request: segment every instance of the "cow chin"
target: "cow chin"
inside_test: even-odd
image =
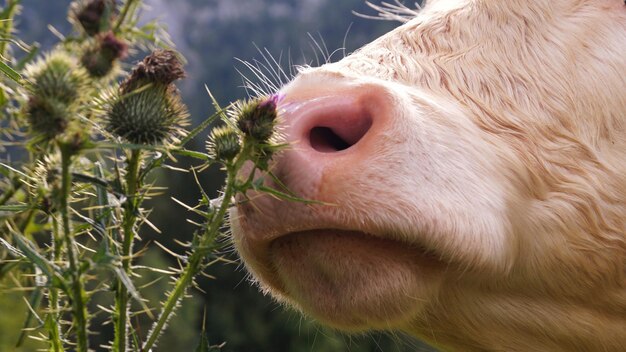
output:
[[[420,248],[398,241],[377,237],[360,232],[329,229],[322,229],[288,234],[273,241],[269,247],[269,256],[277,277],[280,281],[288,301],[327,325],[349,331],[357,331],[374,328],[385,329],[402,325],[418,314],[426,302],[436,294],[440,281],[441,262],[434,256],[426,253]]]

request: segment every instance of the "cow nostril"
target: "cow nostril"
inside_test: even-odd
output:
[[[310,135],[309,137],[312,148],[319,152],[328,153],[332,152],[341,151],[349,148],[352,145],[346,141],[334,132],[331,128],[327,127],[315,127],[310,131]]]
[[[360,115],[360,118],[340,118],[334,119],[325,126],[316,126],[311,129],[308,136],[311,147],[318,152],[327,153],[342,151],[347,149],[358,143],[367,133],[372,125],[372,118],[368,115]]]

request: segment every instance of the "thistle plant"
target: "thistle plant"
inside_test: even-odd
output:
[[[7,274],[28,293],[29,311],[17,346],[23,345],[26,334],[40,340],[48,351],[86,351],[95,348],[90,332],[101,330],[94,317],[104,315],[113,326],[113,336],[106,348],[115,351],[151,351],[197,276],[219,259],[218,251],[228,243],[220,239],[227,230],[224,221],[236,194],[253,190],[291,199],[289,194],[265,188],[262,181],[255,178],[258,169],[267,171],[270,159],[283,146],[276,131],[280,96],[271,95],[233,104],[223,108],[210,96],[216,112],[189,131],[189,114],[175,85],[185,74],[180,55],[171,49],[157,47],[156,43],[167,43],[154,36],[154,26],[147,28],[138,27],[140,1],[79,0],[72,4],[69,13],[75,31],[51,51],[40,56],[23,68],[7,51],[2,53],[7,60],[2,68],[2,83],[10,94],[2,106],[5,132],[25,152],[21,160],[0,162],[0,282]],[[137,248],[157,249],[140,239],[146,224],[151,224],[144,200],[158,195],[154,183],[154,171],[177,162],[175,156],[191,157],[199,163],[188,170],[194,174],[211,166],[221,167],[227,176],[219,198],[211,199],[198,183],[199,204],[185,207],[202,218],[185,253],[176,257],[181,264],[171,291],[163,294],[163,303],[155,316],[136,285],[137,262],[143,252]],[[220,125],[207,134],[206,150],[197,151],[186,149],[187,144],[213,124]],[[129,52],[135,52],[147,46],[152,46],[144,59],[130,68],[124,60]],[[155,320],[152,329],[144,336],[145,328],[131,324],[131,316],[143,315]],[[108,297],[108,303],[96,306],[93,301],[96,294]],[[0,11],[13,17],[18,11]],[[124,66],[129,73],[122,75]]]

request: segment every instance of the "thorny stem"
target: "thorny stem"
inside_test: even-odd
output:
[[[215,240],[222,225],[226,212],[229,207],[230,202],[236,191],[236,179],[238,171],[247,159],[251,147],[245,144],[239,156],[232,165],[227,166],[227,179],[222,200],[216,213],[211,217],[209,225],[200,240],[200,244],[192,253],[181,275],[177,280],[174,288],[163,305],[161,314],[151,330],[147,339],[142,348],[142,352],[146,352],[150,351],[161,333],[170,316],[176,307],[189,286],[192,282],[193,278],[201,270],[203,261]]]
[[[5,38],[10,38],[13,26],[13,18],[18,8],[19,1],[15,0],[8,0],[6,7],[8,12],[5,21],[2,23],[0,23],[0,37],[4,39]],[[9,41],[0,41],[0,57],[4,57],[6,52]]]
[[[133,150],[128,161],[126,177],[127,195],[126,208],[124,212],[123,223],[123,228],[122,261],[122,265],[125,272],[129,275],[131,270],[132,246],[134,238],[134,228],[136,221],[138,200],[137,191],[139,187],[138,173],[141,159],[141,150]],[[118,352],[122,352],[126,351],[127,345],[127,328],[129,296],[128,291],[126,287],[120,279],[117,283],[116,308],[115,310],[117,315],[115,325],[115,336],[113,349]]]
[[[61,258],[62,249],[63,243],[58,231],[58,223],[57,219],[51,216],[52,221],[53,247],[53,253],[52,262],[57,263]],[[49,335],[50,351],[59,352],[63,351],[63,347],[60,336],[60,324],[56,323],[50,324],[48,335]],[[58,289],[55,287],[51,286],[49,290],[49,305],[50,307],[48,315],[48,319],[52,319],[56,322],[58,322],[59,314],[59,298],[60,300]]]
[[[132,6],[137,0],[126,0],[126,1],[120,15],[114,28],[114,32],[118,32],[120,28],[128,14]]]
[[[73,309],[73,320],[77,338],[77,352],[87,352],[88,347],[87,324],[88,326],[87,318],[86,295],[81,276],[81,270],[78,266],[78,259],[75,250],[75,241],[71,229],[68,200],[71,191],[72,177],[70,170],[71,160],[72,153],[68,150],[67,146],[61,146],[62,170],[62,184],[60,202],[60,211],[62,219],[62,223],[63,237],[67,251],[72,282],[71,289],[71,298]]]
[[[174,289],[168,297],[163,306],[162,312],[157,321],[150,332],[146,342],[142,348],[142,352],[149,352],[156,341],[174,309],[183,295],[187,288],[191,283],[193,278],[197,273],[203,258],[198,252],[194,252],[191,257],[181,276],[178,278]]]
[[[139,187],[138,173],[141,155],[141,151],[137,149],[131,152],[131,155],[128,161],[128,167],[126,176],[127,192],[128,199],[126,205],[126,209],[124,215],[123,225],[124,237],[123,242],[122,263],[124,268],[128,273],[130,266],[132,251],[132,245],[134,238],[134,226],[136,221],[138,200],[137,191]]]
[[[51,311],[46,319],[52,319],[53,321],[51,324],[48,335],[49,339],[50,347],[49,351],[54,352],[62,352],[64,351],[60,336],[60,325],[57,320],[59,315],[56,310],[52,310],[52,305],[51,307]],[[58,292],[55,288],[54,292],[55,292],[54,296],[51,289],[49,299],[57,301],[57,311],[58,309]]]

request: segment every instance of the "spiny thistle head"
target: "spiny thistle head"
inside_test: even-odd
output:
[[[158,144],[163,143],[183,133],[182,126],[186,125],[186,120],[189,114],[186,107],[182,102],[178,91],[172,82],[184,76],[182,66],[172,51],[157,50],[143,60],[138,66],[134,68],[131,74],[121,85],[118,93],[114,96],[107,113],[107,130],[115,135],[135,144]]]
[[[96,44],[94,47],[87,49],[81,58],[81,63],[92,77],[100,78],[105,76],[110,73],[115,64],[118,59],[122,59],[126,57],[128,50],[127,44],[123,41],[115,37],[115,35],[111,32],[98,36]]]
[[[42,99],[47,98],[53,98],[61,102],[68,104],[75,102],[81,97],[87,84],[87,76],[85,71],[77,64],[76,60],[63,52],[59,51],[55,51],[41,59],[26,68],[26,73],[32,94]]]
[[[238,133],[228,126],[216,127],[212,130],[207,143],[207,149],[210,156],[216,160],[224,162],[230,162],[237,156],[241,149],[241,145]]]
[[[72,3],[70,10],[70,16],[71,20],[77,23],[85,32],[88,36],[94,36],[104,30],[109,28],[111,21],[114,16],[116,9],[116,0],[79,0]]]
[[[243,103],[237,104],[231,115],[235,119],[237,126],[246,137],[250,137],[259,142],[264,143],[268,142],[274,133],[278,115],[277,106],[280,100],[280,95],[271,95],[273,96],[257,98]]]
[[[48,137],[52,137],[64,131],[71,117],[86,95],[87,79],[87,74],[76,62],[73,58],[62,52],[56,51],[26,68],[27,86],[29,93],[29,100],[24,109],[33,132]]]
[[[38,97],[31,97],[26,105],[25,110],[32,131],[47,138],[51,138],[63,132],[67,127],[71,112],[68,109],[67,105],[54,99],[41,99]]]
[[[151,86],[146,89],[115,97],[115,101],[111,106],[107,115],[107,130],[133,144],[160,144],[183,133],[182,126],[186,125],[186,120],[189,115],[186,107],[182,102],[176,90],[166,86]]]

